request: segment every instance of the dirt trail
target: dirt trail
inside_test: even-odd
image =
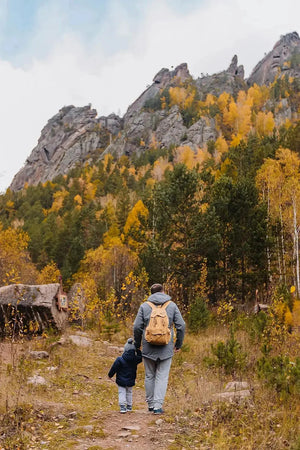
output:
[[[31,410],[36,412],[43,411],[44,416],[38,424],[34,415],[35,431],[30,423],[23,423],[31,443],[23,448],[33,450],[62,450],[68,448],[76,450],[103,449],[129,449],[152,450],[159,448],[165,450],[174,442],[174,426],[168,422],[168,415],[156,415],[148,412],[144,389],[140,380],[138,385],[133,388],[133,411],[122,414],[116,410],[117,390],[112,382],[107,379],[108,364],[106,359],[119,355],[122,349],[107,342],[96,342],[88,353],[78,347],[73,348],[73,362],[86,358],[81,367],[71,368],[67,371],[69,365],[63,364],[58,375],[51,375],[47,368],[53,366],[54,356],[50,356],[49,360],[38,362],[35,370],[49,378],[49,384],[45,392],[46,396],[38,388],[31,388],[30,403],[35,407]],[[25,344],[13,344],[6,342],[0,344],[0,357],[2,365],[11,364],[13,359],[17,361],[21,354],[26,354],[30,348],[40,341],[36,340]],[[115,396],[98,410],[90,411],[85,408],[87,401],[102,391],[108,391],[112,388]],[[63,358],[67,345],[56,347],[56,352]],[[97,377],[92,364],[94,356],[101,371]],[[97,435],[98,430],[103,431],[103,436]],[[79,398],[86,398],[82,404]],[[47,392],[54,394],[47,395]]]
[[[163,432],[158,435],[157,432],[164,425],[166,425],[162,416],[156,416],[146,410],[146,404],[144,398],[144,393],[142,389],[135,389],[134,396],[135,402],[134,409],[131,413],[121,414],[118,412],[107,412],[103,427],[106,437],[102,442],[101,446],[112,447],[118,449],[124,448],[137,449],[157,449],[158,444],[160,449],[164,449],[168,447],[161,444],[162,438],[167,439],[167,433]]]
[[[134,404],[133,411],[124,414],[114,411],[105,411],[105,417],[100,416],[105,437],[100,439],[94,440],[92,444],[90,440],[82,440],[78,441],[78,445],[75,450],[86,450],[90,448],[91,444],[96,445],[104,449],[122,449],[127,448],[131,449],[148,450],[157,449],[158,447],[162,450],[167,449],[169,444],[175,441],[172,438],[172,434],[166,430],[168,426],[164,420],[164,415],[155,416],[154,414],[147,411],[147,406],[144,399],[144,389],[134,388]]]

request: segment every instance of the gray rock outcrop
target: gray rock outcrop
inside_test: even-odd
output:
[[[4,335],[12,323],[14,333],[30,333],[31,325],[34,332],[41,332],[48,327],[52,327],[61,330],[65,327],[68,317],[68,313],[64,311],[59,311],[57,304],[57,294],[61,285],[55,283],[43,285],[29,285],[17,284],[0,287],[0,333]]]
[[[238,59],[235,54],[228,68],[228,69],[216,74],[210,75],[203,75],[195,81],[195,83],[201,99],[204,100],[209,93],[213,95],[218,96],[225,91],[231,95],[235,95],[240,89],[245,89],[246,85],[244,78],[244,67],[241,65],[238,66]]]
[[[171,71],[165,68],[161,69],[155,76],[153,79],[153,84],[149,87],[129,106],[127,111],[124,117],[125,124],[132,117],[134,113],[141,110],[144,106],[147,100],[151,99],[161,92],[161,90],[167,87],[176,86],[176,85],[192,78],[189,72],[188,67],[186,63],[182,63],[173,70]]]
[[[50,180],[61,174],[65,174],[78,163],[82,163],[97,153],[97,150],[106,148],[112,138],[112,135],[116,135],[122,128],[122,120],[117,116],[113,114],[107,117],[96,118],[98,112],[89,106],[81,107],[68,106],[63,108],[55,116],[51,118],[43,129],[37,145],[32,151],[24,166],[15,176],[10,186],[12,190],[19,190],[23,188],[25,183],[33,185]]]
[[[256,65],[247,81],[249,85],[253,85],[255,83],[259,85],[268,84],[274,81],[277,74],[281,73],[298,77],[300,76],[300,66],[299,62],[300,54],[300,39],[297,32],[289,33],[281,37],[270,52]]]

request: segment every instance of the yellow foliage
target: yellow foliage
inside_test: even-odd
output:
[[[152,173],[154,180],[160,181],[163,179],[165,172],[167,169],[172,170],[172,165],[173,164],[169,163],[167,156],[166,158],[160,157],[159,159],[154,162]]]
[[[215,104],[216,100],[216,97],[211,94],[207,94],[205,102],[205,105],[208,106]]]
[[[216,178],[218,178],[222,175],[226,175],[230,177],[234,180],[236,180],[238,174],[236,166],[233,163],[229,158],[226,158],[222,164],[220,169],[216,175]]]
[[[240,91],[238,96],[236,104],[232,98],[229,106],[224,109],[223,120],[224,118],[224,124],[229,126],[233,132],[232,145],[236,145],[245,137],[246,137],[251,127],[251,108],[253,101],[251,97],[247,97],[246,93],[244,91]]]
[[[140,199],[134,206],[128,215],[124,228],[124,238],[130,248],[136,251],[139,251],[146,245],[145,240],[145,227],[142,223],[142,221],[145,222],[148,217],[149,211]]]
[[[148,187],[152,188],[155,184],[155,180],[154,178],[150,178],[148,179],[147,179],[146,183],[147,187]]]
[[[255,125],[256,131],[259,136],[271,135],[275,126],[275,123],[274,118],[272,112],[265,113],[261,111],[256,115]]]
[[[92,201],[95,197],[97,189],[97,184],[95,183],[88,182],[85,187],[84,194],[85,199],[88,201]]]
[[[146,207],[142,201],[143,200],[139,200],[134,206],[128,215],[124,228],[124,233],[127,234],[129,233],[131,229],[135,228],[138,229],[141,225],[140,218],[147,218],[149,213],[148,209]]]
[[[291,312],[287,304],[279,300],[279,301],[274,302],[273,309],[274,313],[276,314],[278,318],[284,325],[288,327],[288,328],[292,326],[293,322],[293,317]]]
[[[269,89],[265,85],[263,86],[259,86],[255,84],[249,88],[247,93],[248,99],[252,99],[251,100],[253,107],[256,111],[260,109],[264,104],[268,98],[269,94]]]
[[[82,198],[78,193],[74,198],[74,202],[77,203],[78,206],[82,206]]]
[[[195,160],[196,164],[199,164],[199,170],[201,170],[201,168],[204,162],[208,160],[211,156],[207,150],[205,149],[198,148],[197,152],[195,156]]]
[[[110,154],[105,154],[103,161],[104,169],[104,170],[108,171],[109,167],[110,168],[109,172],[110,174],[114,167],[113,162],[113,156]]]
[[[80,265],[80,269],[74,277],[76,281],[81,283],[85,293],[86,299],[86,317],[97,322],[101,328],[104,319],[108,320],[112,320],[118,316],[121,304],[122,288],[126,282],[126,277],[137,268],[138,260],[136,253],[132,252],[127,246],[122,243],[119,237],[107,237],[105,246],[100,245],[97,249],[87,251]]]
[[[187,97],[184,103],[184,109],[186,109],[192,106],[192,105],[194,101],[195,96],[195,92],[194,91],[190,93]]]
[[[292,123],[287,117],[285,121],[283,124],[283,126],[286,128],[284,129],[289,129],[292,125]]]
[[[120,245],[122,243],[120,237],[120,232],[116,223],[113,223],[112,225],[106,233],[104,233],[103,238],[104,242],[103,243],[104,248],[110,248],[116,245]]]
[[[14,202],[10,200],[9,199],[6,203],[6,206],[7,210],[12,210],[14,207]]]
[[[192,169],[195,165],[196,161],[195,160],[195,154],[191,148],[189,146],[185,145],[186,146],[181,146],[175,149],[174,154],[174,162],[177,163],[182,163],[186,165],[189,169]]]
[[[219,136],[216,141],[215,143],[215,147],[217,152],[220,156],[228,152],[228,145],[224,137],[223,136]]]
[[[46,213],[57,212],[62,208],[64,200],[69,194],[69,192],[65,190],[60,190],[62,191],[58,191],[53,194],[53,200],[54,198],[51,208]]]
[[[59,281],[59,277],[61,274],[55,262],[52,261],[44,267],[39,274],[37,278],[37,284],[41,284],[58,283]]]
[[[243,136],[241,135],[243,134],[238,133],[237,134],[233,134],[232,136],[231,145],[232,146],[234,147],[239,145],[241,141]]]
[[[37,276],[37,271],[34,265],[31,261],[27,250],[29,241],[29,235],[22,230],[10,228],[4,230],[0,224],[0,285],[5,285],[17,283],[34,283]]]
[[[170,107],[177,105],[182,109],[185,109],[191,106],[194,100],[195,95],[195,91],[194,90],[190,92],[189,90],[184,88],[185,87],[180,87],[176,86],[178,87],[170,87],[169,89],[170,101]]]
[[[130,175],[133,175],[136,179],[136,169],[133,167],[129,167],[128,171]]]
[[[231,98],[230,94],[226,93],[228,92],[224,92],[218,97],[217,102],[217,103],[219,107],[221,113],[223,114],[223,113],[229,102],[229,101]]]

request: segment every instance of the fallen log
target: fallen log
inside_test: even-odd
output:
[[[37,285],[29,285],[17,284],[0,287],[0,332],[2,336],[7,335],[13,335],[36,333],[41,333],[47,328],[51,327],[55,329],[62,330],[66,324],[68,315],[67,311],[58,307],[58,301],[61,290],[60,284],[54,282],[53,284]]]

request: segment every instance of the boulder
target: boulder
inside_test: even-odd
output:
[[[30,357],[34,359],[45,359],[49,358],[49,353],[45,351],[30,351],[29,354]]]
[[[33,376],[28,378],[27,383],[30,384],[38,386],[44,386],[48,384],[45,378],[39,375],[35,375]]]
[[[78,346],[85,347],[87,347],[91,345],[92,344],[92,340],[86,337],[82,336],[74,335],[70,335],[68,338],[72,343]]]
[[[0,287],[0,332],[3,336],[8,331],[15,333],[28,333],[35,332],[39,333],[49,327],[60,330],[64,329],[67,322],[68,315],[67,311],[59,310],[57,306],[57,296],[60,290],[60,285],[56,283],[44,285],[29,285],[17,284]]]

